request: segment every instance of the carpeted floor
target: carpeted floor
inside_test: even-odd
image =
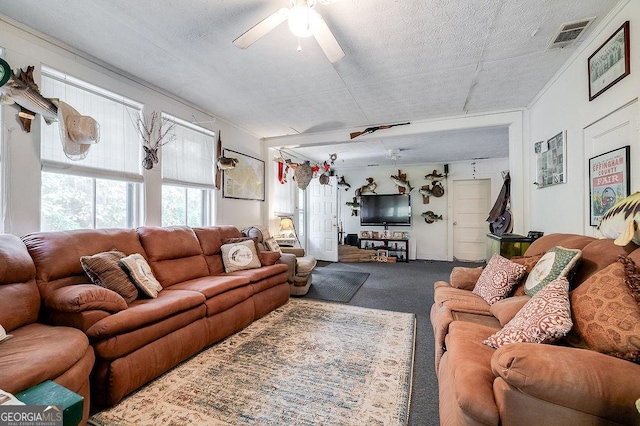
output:
[[[116,406],[93,416],[89,424],[102,425],[324,425],[407,425],[414,349],[415,315],[304,299],[293,299],[285,305],[232,336],[204,351],[127,397]]]
[[[436,261],[416,260],[408,263],[332,263],[322,262],[319,267],[335,271],[360,272],[370,273],[369,277],[348,304],[358,306],[402,312],[410,312],[416,315],[417,330],[416,335],[416,346],[410,415],[410,425],[415,426],[439,425],[438,404],[438,392],[437,381],[434,369],[434,338],[429,316],[430,309],[433,302],[433,283],[441,279],[447,281],[453,266],[484,266],[482,264]]]
[[[308,298],[345,303],[349,302],[354,295],[369,277],[369,273],[358,272],[336,271],[329,268],[316,268],[313,273],[312,284],[306,296]]]

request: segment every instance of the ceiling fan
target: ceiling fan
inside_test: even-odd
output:
[[[254,26],[234,40],[233,43],[237,48],[246,49],[259,39],[275,28],[286,20],[288,20],[289,27],[292,33],[299,37],[308,37],[313,35],[331,63],[335,63],[344,57],[345,53],[340,46],[324,20],[314,9],[317,3],[328,4],[333,3],[338,0],[288,0],[291,6],[290,8],[282,8],[277,11]]]

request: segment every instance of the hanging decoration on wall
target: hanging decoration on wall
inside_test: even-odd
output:
[[[382,125],[370,127],[367,128],[362,131],[358,132],[354,132],[350,133],[350,139],[353,139],[362,135],[370,134],[375,132],[379,130],[388,129],[393,127],[400,126],[408,125],[411,123],[407,122],[406,123],[402,123],[387,125]]]
[[[229,170],[235,168],[239,161],[237,158],[227,157],[224,156],[224,151],[221,139],[221,130],[218,131],[218,136],[216,152],[216,169],[215,186],[219,191],[222,187],[222,170]]]
[[[58,119],[58,108],[51,99],[44,98],[40,93],[38,86],[33,79],[34,66],[28,66],[26,70],[19,69],[17,74],[12,72],[8,64],[3,59],[0,65],[2,75],[1,80],[5,83],[0,85],[0,95],[3,104],[16,104],[21,108],[18,117],[24,131],[28,133],[31,131],[31,123],[35,118],[36,114],[40,114],[45,120],[47,124],[50,124]]]
[[[350,189],[351,185],[345,181],[345,178],[343,174],[339,179],[337,183],[337,186],[340,188],[344,188],[346,192],[347,191]]]
[[[424,219],[426,223],[430,224],[433,223],[438,220],[442,220],[444,216],[435,214],[433,211],[426,211],[421,214],[421,215]]]
[[[57,106],[58,110],[59,132],[64,153],[71,160],[78,161],[87,157],[91,145],[99,142],[100,138],[100,127],[96,120],[88,116],[83,116],[71,106],[64,102],[59,101]]]
[[[369,177],[366,179],[368,183],[367,184],[360,187],[355,190],[355,196],[358,197],[362,195],[363,193],[370,192],[374,194],[376,194],[375,189],[376,191],[377,185],[372,177]]]
[[[294,178],[297,184],[300,189],[305,190],[308,186],[312,178],[314,173],[311,166],[309,161],[305,161],[304,163],[299,163],[296,168],[294,174]]]
[[[425,174],[425,179],[430,180],[435,180],[440,179],[445,176],[434,169],[432,172],[426,175]]]
[[[326,172],[319,175],[321,176],[318,177],[320,185],[328,185],[330,182],[330,178],[329,176]]]
[[[441,197],[444,195],[445,191],[439,179],[446,177],[434,169],[430,174],[425,175],[425,179],[432,180],[431,187],[429,184],[423,185],[419,191],[423,198],[423,204],[428,204],[430,200],[429,197],[432,196],[437,197]]]
[[[406,178],[406,173],[402,173],[399,169],[397,175],[391,175],[390,178],[398,188],[399,194],[404,194],[408,190],[410,193],[414,188],[410,186],[410,182]]]
[[[503,185],[497,199],[492,208],[486,221],[490,223],[490,232],[496,235],[502,235],[505,233],[509,233],[513,228],[512,217],[509,209],[510,195],[510,174],[507,172],[505,176]]]
[[[358,216],[358,211],[360,208],[360,204],[357,200],[357,197],[353,197],[353,201],[344,203],[353,210],[352,211],[351,216]]]
[[[142,166],[148,170],[152,169],[154,165],[158,163],[158,158],[157,154],[158,148],[176,139],[176,135],[173,132],[176,124],[167,118],[160,118],[160,114],[156,111],[152,111],[150,120],[143,119],[142,117],[137,117],[137,129],[141,138],[145,155],[142,161]]]

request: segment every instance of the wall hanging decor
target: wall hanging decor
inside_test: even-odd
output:
[[[265,169],[265,163],[261,160],[232,150],[224,149],[224,157],[235,158],[238,160],[235,168],[223,170],[224,175],[223,180],[223,197],[228,198],[264,201],[265,197],[265,187],[264,183]]]
[[[589,178],[590,222],[590,226],[598,226],[604,214],[615,204],[630,195],[630,187],[629,183],[630,169],[630,146],[625,146],[596,156],[589,159]]]
[[[534,148],[537,158],[537,181],[533,183],[539,188],[543,188],[549,186],[562,183],[566,183],[566,130],[557,134],[548,140],[535,143]]]
[[[358,197],[362,194],[368,192],[372,192],[370,193],[376,194],[375,189],[376,191],[377,185],[374,181],[374,178],[370,177],[366,179],[368,183],[367,184],[360,187],[355,190],[355,196]]]
[[[626,21],[623,25],[602,44],[588,59],[589,93],[589,101],[591,101],[625,77],[630,74],[630,50],[629,21]]]
[[[391,175],[390,178],[397,187],[400,194],[404,194],[407,191],[411,192],[414,188],[410,184],[410,183],[406,178],[406,173],[402,173],[399,169],[397,175]]]
[[[158,148],[172,141],[176,140],[177,136],[173,131],[175,128],[176,124],[167,118],[160,118],[160,113],[154,110],[151,114],[150,120],[146,120],[141,117],[137,118],[137,129],[142,141],[144,152],[144,156],[142,161],[142,165],[145,169],[149,170],[153,168],[154,164],[157,164],[159,160],[157,154]],[[156,126],[160,127],[156,130]]]

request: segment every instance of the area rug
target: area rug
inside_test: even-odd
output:
[[[341,271],[324,268],[317,268],[313,270],[312,284],[307,293],[306,297],[316,299],[339,302],[348,303],[355,294],[369,277],[369,273]]]
[[[371,309],[303,299],[292,299],[286,304],[232,336],[193,357],[124,399],[114,407],[96,414],[89,421],[95,425],[379,425],[406,425],[408,421],[415,335],[415,316],[411,314]]]

